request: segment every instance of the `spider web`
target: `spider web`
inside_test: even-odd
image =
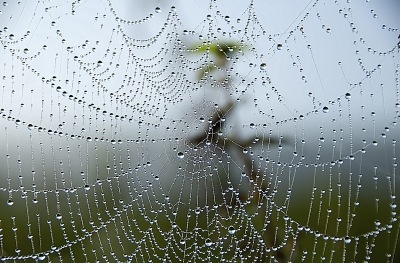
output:
[[[394,262],[399,228],[397,210],[397,166],[399,130],[396,124],[400,116],[399,61],[400,38],[397,17],[399,6],[389,1],[277,1],[169,1],[43,0],[37,1],[7,1],[1,5],[0,100],[0,257],[5,262],[318,262]]]

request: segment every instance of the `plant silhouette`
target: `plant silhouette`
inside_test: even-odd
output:
[[[273,253],[274,258],[281,262],[286,262],[291,258],[294,250],[296,250],[298,245],[293,242],[286,236],[279,235],[279,228],[286,227],[278,222],[270,221],[271,216],[267,210],[267,196],[272,194],[269,188],[270,180],[267,175],[262,174],[256,169],[254,169],[254,161],[252,156],[247,153],[247,149],[255,147],[258,145],[276,145],[284,143],[281,139],[275,137],[261,138],[257,136],[252,136],[242,139],[233,136],[229,137],[224,136],[224,130],[226,123],[235,118],[234,109],[237,105],[231,97],[227,96],[226,100],[222,106],[217,107],[215,111],[208,120],[208,124],[199,134],[192,136],[188,139],[188,143],[196,147],[207,145],[214,149],[217,155],[222,158],[225,152],[231,156],[238,156],[238,162],[243,165],[242,176],[244,173],[250,183],[248,189],[239,191],[239,199],[232,198],[234,202],[230,210],[238,209],[241,206],[247,206],[256,208],[261,216],[256,219],[255,225],[261,225],[262,238],[267,247],[279,246],[280,242],[287,244],[280,249],[276,249]],[[205,80],[215,72],[220,71],[224,72],[230,65],[231,58],[248,48],[233,41],[223,41],[206,44],[195,45],[194,49],[196,53],[204,54],[205,53],[210,55],[210,62],[200,69],[197,76],[198,81]],[[214,87],[228,89],[232,80],[226,73],[217,81],[221,84]],[[243,251],[248,244],[254,241],[244,235],[239,245]],[[267,254],[263,253],[257,260],[268,260]]]

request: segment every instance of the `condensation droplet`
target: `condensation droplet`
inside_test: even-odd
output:
[[[283,45],[281,44],[277,44],[277,48],[278,50],[282,50],[283,49]]]
[[[228,229],[228,233],[232,235],[233,234],[236,232],[235,228],[232,226],[231,225]]]
[[[345,96],[346,99],[350,99],[351,98],[351,94],[350,93],[346,93]]]
[[[261,63],[260,66],[261,71],[262,70],[266,70],[267,68],[267,67],[266,63]]]
[[[362,153],[366,153],[366,151],[363,147],[361,150]]]
[[[155,10],[156,13],[161,13],[161,8],[160,7],[156,7]]]
[[[46,256],[45,255],[41,253],[41,254],[38,255],[38,259],[42,261],[43,260],[45,260]]]
[[[62,219],[62,215],[58,213],[56,215],[56,219],[61,220]]]
[[[205,242],[205,245],[208,247],[212,246],[212,244],[213,244],[211,239],[209,238],[207,238]]]
[[[183,159],[184,157],[184,153],[183,152],[179,152],[178,151],[177,156],[179,159]]]
[[[324,109],[322,109],[324,113],[328,113],[329,112],[329,108],[326,106],[324,107],[322,108]]]
[[[14,202],[10,199],[10,200],[7,201],[7,205],[11,206],[11,204],[12,206]]]

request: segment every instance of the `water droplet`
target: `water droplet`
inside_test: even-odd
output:
[[[366,151],[363,147],[361,150],[362,153],[365,153]]]
[[[282,50],[283,48],[282,44],[277,44],[277,48],[278,50]]]
[[[84,188],[86,191],[90,190],[90,185],[87,185],[87,183],[84,187]]]
[[[377,141],[373,141],[372,144],[373,146],[377,146],[378,145]]]
[[[229,16],[225,16],[224,20],[225,18],[225,21],[230,22],[231,20]]]
[[[161,13],[161,8],[160,7],[156,7],[155,10],[156,13]]]
[[[179,243],[182,245],[184,245],[186,243],[185,239],[181,239]]]
[[[350,93],[346,93],[345,96],[346,99],[350,99],[351,98],[351,94]]]
[[[7,201],[7,205],[11,206],[11,204],[12,206],[14,202],[10,199],[10,200]]]
[[[322,109],[324,113],[328,113],[329,112],[329,108],[326,106],[324,107],[322,108],[324,109]]]
[[[9,37],[10,40],[14,40],[15,38],[14,34],[10,34]]]
[[[30,53],[29,52],[29,50],[30,49],[26,48],[22,51],[26,54]]]
[[[38,255],[38,259],[42,261],[43,260],[47,257],[45,255],[41,253],[41,254]]]
[[[266,70],[267,68],[267,64],[265,63],[261,63],[260,66],[261,71],[262,70]]]
[[[58,213],[56,215],[56,219],[61,220],[62,219],[62,215]]]
[[[184,157],[184,153],[183,152],[179,152],[178,151],[177,156],[179,159],[183,159]]]
[[[228,229],[228,233],[232,235],[233,234],[236,232],[235,228],[232,226],[231,225]]]
[[[212,246],[212,244],[213,244],[211,239],[209,238],[207,238],[205,242],[205,245],[208,247]]]

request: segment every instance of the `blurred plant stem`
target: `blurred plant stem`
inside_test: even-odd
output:
[[[274,258],[280,262],[286,262],[291,259],[294,250],[293,246],[299,245],[278,235],[279,224],[271,219],[271,213],[268,209],[267,197],[270,193],[267,187],[268,183],[271,179],[254,168],[254,159],[247,153],[247,149],[258,144],[267,145],[282,143],[279,139],[271,137],[266,139],[260,139],[257,137],[251,137],[244,140],[234,137],[223,136],[225,123],[232,119],[234,115],[232,111],[235,106],[235,104],[231,96],[227,96],[223,105],[219,106],[208,121],[209,125],[199,134],[190,138],[188,142],[196,147],[206,145],[208,145],[217,150],[216,154],[222,158],[226,150],[230,156],[238,156],[243,166],[243,170],[249,182],[249,189],[240,191],[239,196],[240,204],[233,203],[231,210],[236,209],[244,203],[259,210],[256,213],[264,215],[256,218],[260,221],[256,223],[262,225],[263,239],[268,247],[276,247],[283,242],[287,243],[284,247],[273,252]],[[200,69],[198,76],[198,81],[205,80],[217,70],[225,73],[218,81],[220,85],[213,85],[228,92],[232,79],[227,75],[225,69],[230,66],[231,56],[236,56],[238,52],[242,52],[245,47],[239,46],[234,42],[214,42],[210,44],[204,44],[193,48],[198,53],[208,53],[210,62]],[[252,243],[247,236],[247,245],[244,241],[238,244],[244,250],[248,244]]]

